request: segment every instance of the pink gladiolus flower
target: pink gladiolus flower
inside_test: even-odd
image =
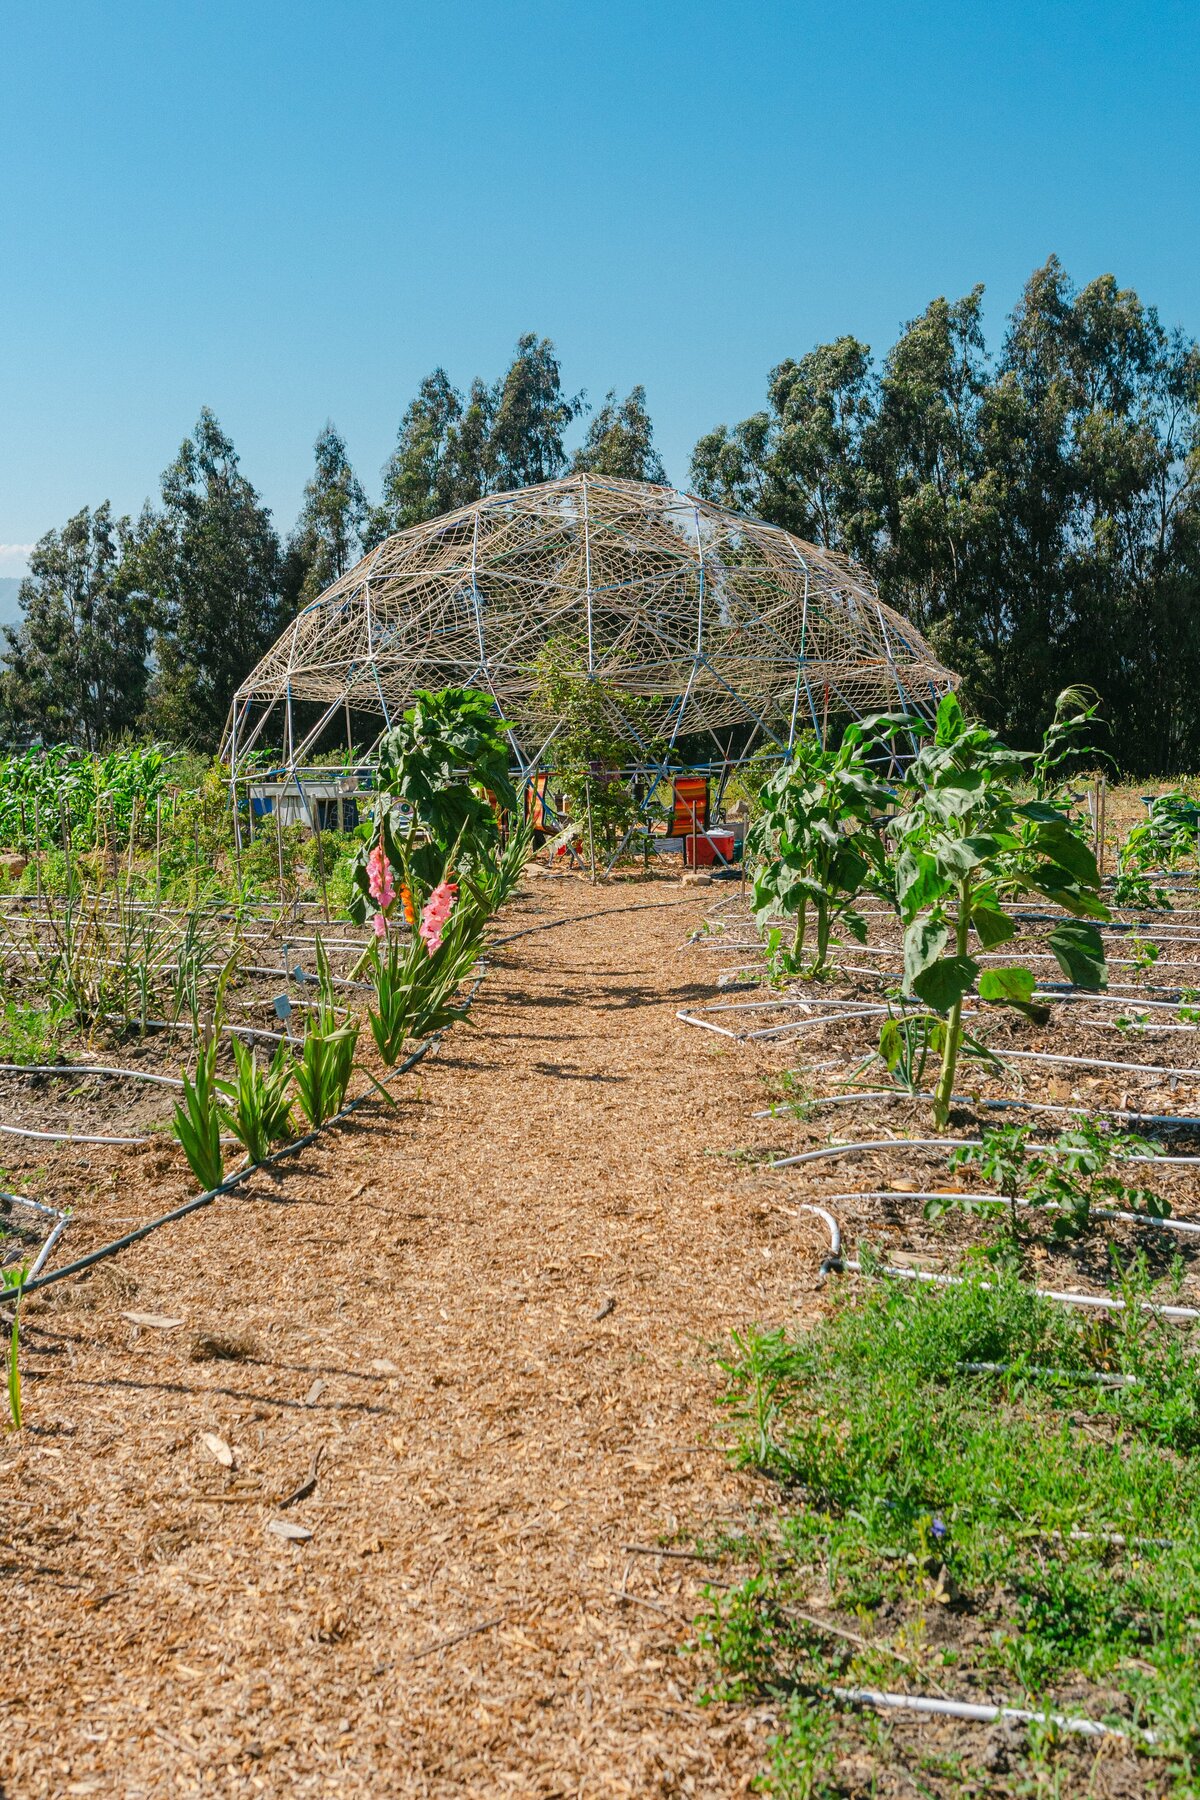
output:
[[[458,890],[456,883],[442,882],[431,893],[422,911],[419,934],[427,949],[431,957],[441,945],[443,929],[454,905]]]
[[[374,915],[373,923],[375,934],[378,939],[383,939],[387,933],[387,922],[383,912],[379,912]]]
[[[381,840],[371,852],[367,860],[368,887],[370,894],[382,911],[386,911],[395,901],[395,891],[393,875]]]

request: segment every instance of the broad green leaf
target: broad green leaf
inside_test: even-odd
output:
[[[937,709],[935,740],[939,746],[952,745],[965,729],[965,722],[961,707],[953,691],[949,691],[943,697]]]
[[[927,914],[919,918],[905,930],[903,943],[904,955],[904,986],[906,991],[912,988],[917,976],[942,955],[949,938],[949,927],[945,919]]]
[[[900,852],[896,866],[898,899],[905,913],[910,917],[944,894],[948,884],[939,872],[934,858],[925,851],[906,848]]]
[[[1108,908],[1097,894],[1071,883],[1054,880],[1054,872],[1049,865],[1041,865],[1035,872],[1020,877],[1027,891],[1038,893],[1076,916],[1106,921],[1111,916]]]
[[[1036,852],[1067,873],[1075,882],[1092,889],[1099,887],[1099,876],[1094,854],[1087,844],[1072,831],[1060,825],[1043,827],[1038,832],[1033,845]]]
[[[941,958],[925,969],[912,983],[913,991],[937,1012],[947,1013],[971,986],[979,972],[979,965],[970,957],[953,956]]]
[[[933,849],[939,872],[955,880],[960,880],[978,866],[982,858],[971,839],[940,838]]]
[[[1015,923],[1009,915],[998,908],[981,904],[972,906],[971,921],[984,947],[989,950],[1009,940],[1016,933]]]
[[[1032,971],[1018,964],[985,970],[979,977],[978,992],[981,999],[989,1002],[1026,1005],[1031,1001],[1035,986],[1035,978]]]
[[[1092,924],[1080,919],[1062,920],[1049,935],[1048,944],[1064,974],[1075,985],[1091,989],[1103,989],[1108,983],[1103,943],[1098,929]]]

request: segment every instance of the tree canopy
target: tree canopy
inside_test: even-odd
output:
[[[1200,765],[1200,720],[1191,699],[1200,675],[1200,349],[1109,275],[1078,289],[1053,257],[1030,277],[996,353],[984,342],[982,287],[957,300],[936,299],[903,332],[877,368],[866,345],[845,337],[770,372],[767,408],[732,428],[720,426],[699,440],[691,478],[703,496],[750,511],[860,561],[878,578],[883,598],[913,618],[947,665],[962,673],[964,699],[1011,742],[1032,744],[1065,684],[1088,684],[1101,695],[1114,757],[1131,772],[1175,771]]]
[[[932,301],[880,358],[850,334],[783,360],[769,373],[764,406],[733,426],[719,425],[695,444],[690,477],[699,494],[861,562],[964,680],[963,701],[1015,744],[1032,744],[1064,685],[1089,684],[1101,695],[1114,758],[1132,773],[1175,772],[1200,766],[1200,717],[1191,699],[1200,679],[1200,348],[1108,274],[1077,288],[1054,257],[1030,277],[995,348],[985,340],[982,288]],[[37,544],[21,593],[22,622],[0,639],[0,737],[97,744],[136,727],[212,748],[237,685],[290,618],[383,537],[493,493],[578,471],[665,482],[643,387],[608,391],[596,409],[564,389],[555,344],[528,332],[502,375],[457,389],[441,367],[425,378],[404,413],[372,507],[334,425],[322,429],[296,524],[283,542],[218,419],[206,408],[162,478],[160,498],[131,523],[104,504],[83,509]]]

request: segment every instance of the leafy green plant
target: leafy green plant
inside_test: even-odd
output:
[[[904,992],[915,994],[946,1022],[934,1102],[934,1122],[940,1130],[947,1122],[963,1035],[963,997],[977,984],[980,999],[1040,1016],[1033,1002],[1035,974],[1020,964],[983,970],[970,952],[973,933],[986,951],[1010,939],[1017,928],[1002,906],[1005,898],[1031,892],[1040,894],[1074,915],[1055,926],[1047,941],[1066,977],[1076,985],[1098,989],[1106,983],[1103,943],[1093,921],[1110,916],[1098,895],[1100,880],[1094,855],[1063,811],[1043,800],[1020,801],[1018,785],[1030,762],[1030,754],[1009,750],[990,729],[967,721],[953,692],[939,704],[933,738],[924,742],[903,779],[904,808],[894,822],[896,898],[904,928]]]
[[[63,1006],[45,1008],[13,999],[5,999],[0,1014],[0,1061],[34,1065],[50,1062],[56,1057],[59,1044],[71,1021],[70,1010]]]
[[[22,1402],[19,1357],[19,1329],[20,1297],[13,1302],[13,1316],[5,1355],[7,1399],[11,1429],[19,1430],[22,1425]],[[0,1269],[0,1300],[4,1291],[21,1287],[26,1275],[26,1265],[10,1266]]]
[[[1087,1120],[1059,1134],[1050,1152],[1030,1147],[1030,1127],[1014,1125],[992,1127],[982,1132],[980,1143],[961,1146],[951,1154],[951,1168],[976,1167],[1009,1203],[1009,1232],[1015,1244],[1026,1236],[1021,1223],[1040,1208],[1051,1213],[1051,1235],[1058,1240],[1081,1238],[1090,1229],[1094,1209],[1130,1212],[1153,1219],[1170,1216],[1170,1203],[1144,1184],[1127,1185],[1115,1167],[1123,1156],[1153,1154],[1153,1145],[1135,1134],[1107,1131]],[[971,1195],[944,1195],[926,1203],[926,1216],[935,1217],[957,1206],[971,1209]]]
[[[379,792],[370,839],[361,844],[352,866],[355,885],[350,914],[361,923],[375,910],[367,864],[374,846],[381,842],[390,868],[418,901],[442,878],[456,848],[468,851],[500,841],[496,808],[515,811],[518,801],[508,771],[509,746],[492,698],[472,689],[448,688],[436,693],[420,689],[402,719],[380,742],[378,772]]]
[[[772,960],[777,975],[797,974],[803,964],[810,908],[815,918],[814,973],[825,969],[834,927],[842,924],[859,943],[866,940],[866,923],[854,904],[870,877],[882,880],[887,854],[878,826],[893,792],[869,761],[871,727],[851,724],[837,750],[825,751],[813,736],[800,739],[791,756],[765,783],[759,795],[760,812],[750,832],[749,851],[756,863],[752,904],[760,928],[782,915],[794,919],[792,942],[786,950],[777,941]]]
[[[882,1061],[892,1084],[915,1097],[924,1091],[926,1071],[931,1060],[936,1064],[944,1054],[949,1027],[947,1021],[932,1013],[910,1011],[905,1007],[904,998],[893,993],[887,995],[888,1017],[881,1028],[877,1047],[855,1072],[855,1078],[877,1060]],[[986,1066],[991,1074],[1002,1072],[1002,1060],[981,1040],[963,1030],[958,1053]]]
[[[499,847],[486,843],[476,844],[461,861],[459,876],[461,882],[470,892],[481,912],[487,915],[495,912],[509,900],[515,891],[532,849],[533,837],[532,827],[526,819],[510,826],[505,842]]]
[[[1192,1622],[1200,1612],[1200,1564],[1193,1518],[1200,1499],[1200,1373],[1193,1334],[1163,1324],[1143,1309],[1156,1292],[1140,1263],[1121,1273],[1122,1312],[1084,1317],[1037,1295],[1012,1275],[992,1273],[943,1288],[883,1280],[835,1298],[828,1317],[799,1333],[747,1331],[737,1335],[727,1362],[726,1408],[737,1433],[735,1460],[772,1476],[778,1500],[720,1546],[752,1574],[712,1592],[699,1643],[716,1661],[725,1691],[744,1699],[829,1695],[834,1686],[927,1688],[956,1668],[951,1694],[969,1697],[981,1686],[1018,1704],[1069,1681],[1075,1691],[1070,1710],[1106,1717],[1115,1690],[1127,1696],[1121,1713],[1153,1728],[1158,1743],[1146,1753],[1190,1765],[1200,1733]],[[939,1604],[979,1627],[958,1637],[952,1653],[926,1638],[923,1620]],[[802,1717],[796,1755],[805,1780],[821,1777],[820,1730]],[[836,1636],[813,1627],[813,1589]]]
[[[531,669],[531,702],[552,745],[555,790],[564,795],[568,816],[589,857],[608,862],[651,809],[650,797],[630,770],[630,763],[646,764],[661,760],[664,748],[653,731],[653,708],[646,700],[623,690],[610,665],[603,674],[590,665],[587,640],[560,631],[547,639]]]
[[[373,967],[376,1009],[368,1008],[368,1021],[380,1057],[389,1068],[396,1065],[408,1040],[441,1030],[470,1015],[465,1007],[452,1004],[456,992],[475,964],[482,948],[478,916],[460,902],[445,930],[440,947],[431,955],[418,935],[403,943],[396,934],[390,934],[385,952],[375,948]]]
[[[342,1110],[353,1072],[359,1069],[390,1105],[395,1103],[386,1089],[355,1061],[361,1025],[357,1018],[339,1014],[326,951],[318,933],[316,950],[320,999],[308,1020],[300,1052],[291,1072],[301,1109],[311,1128],[317,1129]]]
[[[768,1741],[768,1772],[759,1789],[777,1800],[836,1800],[841,1790],[835,1779],[838,1753],[834,1722],[829,1707],[806,1695],[790,1695],[784,1703],[779,1729]]]
[[[287,1139],[290,1130],[291,1104],[288,1093],[293,1077],[293,1064],[287,1043],[279,1043],[268,1067],[261,1067],[256,1054],[235,1037],[233,1044],[236,1080],[216,1080],[215,1087],[228,1103],[220,1109],[220,1116],[244,1147],[251,1164],[259,1164],[266,1160],[273,1145]]]
[[[208,1039],[199,1050],[194,1077],[183,1071],[183,1096],[174,1111],[173,1131],[203,1192],[207,1192],[219,1186],[224,1178],[224,1157],[221,1142],[222,1109],[216,1074],[216,1063],[219,1044],[218,1030],[215,1024]]]

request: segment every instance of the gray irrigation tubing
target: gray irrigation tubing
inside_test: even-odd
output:
[[[1156,1125],[1200,1127],[1200,1116],[1144,1113],[1128,1109],[1063,1105],[1015,1099],[981,1098],[957,1094],[952,1097],[952,1104],[981,1106],[993,1110],[1023,1110],[1073,1116],[1099,1116]],[[848,1104],[862,1100],[881,1100],[895,1103],[903,1101],[917,1102],[934,1098],[930,1092],[911,1093],[893,1088],[885,1090],[864,1090],[794,1103],[810,1110],[820,1107]],[[757,1119],[792,1115],[792,1104],[781,1102],[775,1106],[753,1113],[751,1117]]]
[[[12,1073],[57,1076],[102,1076],[126,1078],[177,1088],[184,1087],[180,1079],[151,1073],[105,1067],[66,1064],[46,1065],[22,1065],[3,1063],[0,1067],[0,1075]],[[50,1142],[113,1146],[140,1146],[154,1141],[153,1136],[105,1136],[44,1131],[2,1123],[0,1127],[0,1134]]]
[[[1035,1296],[1049,1299],[1062,1304],[1093,1308],[1110,1312],[1126,1310],[1126,1301],[1103,1297],[1035,1288],[1030,1290]],[[880,1265],[873,1273],[903,1279],[916,1280],[944,1286],[967,1284],[969,1277],[937,1274],[929,1271],[893,1265]],[[1162,1317],[1180,1319],[1200,1319],[1200,1309],[1170,1306],[1141,1300],[1137,1304],[1138,1310]],[[847,1260],[844,1265],[845,1270],[856,1273],[865,1273],[859,1260]],[[978,1283],[981,1289],[990,1290],[995,1284],[985,1281]]]
[[[1072,1056],[1062,1053],[1035,1052],[1006,1049],[997,1053],[998,1060],[1020,1059],[1067,1064],[1072,1066],[1112,1070],[1129,1073],[1152,1073],[1181,1078],[1200,1079],[1200,1069],[1187,1067],[1175,1068],[1167,1066]]]
[[[872,1190],[857,1190],[822,1196],[831,1203],[859,1200],[908,1200],[912,1201],[947,1200],[971,1204],[1002,1205],[1012,1204],[1006,1196],[987,1192],[964,1192],[937,1190],[915,1190],[876,1189]],[[1145,1225],[1156,1229],[1173,1230],[1185,1235],[1200,1235],[1200,1222],[1106,1208],[1091,1208],[1091,1217]],[[1015,1203],[1021,1207],[1029,1207],[1035,1203],[1019,1198]],[[1048,1210],[1061,1210],[1055,1206]]]
[[[1135,1738],[1150,1745],[1160,1742],[1156,1734],[1140,1727],[1118,1728],[1084,1717],[1028,1710],[1000,1705],[934,1699],[920,1696],[862,1688],[832,1688],[831,1692],[836,1698],[850,1704],[870,1706],[882,1710],[907,1710],[940,1716],[987,1723],[1008,1719],[1024,1724],[1037,1723],[1051,1725],[1066,1732],[1092,1737],[1114,1737],[1126,1741]]]
[[[44,1265],[52,1249],[67,1227],[70,1221],[70,1214],[49,1206],[26,1195],[2,1194],[0,1198],[52,1218],[57,1221],[40,1247],[25,1281],[33,1279]]]
[[[341,1122],[373,1096],[373,1090],[369,1090],[350,1102],[331,1118],[293,1142],[273,1152],[260,1163],[245,1165],[212,1189],[63,1267],[37,1279],[32,1278],[0,1294],[0,1303],[11,1304],[54,1283],[80,1273],[141,1241],[160,1228],[207,1206],[242,1183],[259,1170],[267,1168],[305,1148],[325,1132]],[[415,1066],[441,1041],[441,1032],[428,1039],[383,1079],[386,1085]],[[470,1005],[486,971],[481,971],[472,985],[465,1003]]]
[[[0,1075],[8,1073],[21,1074],[48,1075],[64,1077],[77,1075],[121,1077],[181,1088],[184,1084],[180,1079],[153,1073],[101,1066],[79,1065],[60,1063],[52,1065],[23,1065],[12,1063],[0,1063]]]
[[[955,1364],[958,1371],[969,1373],[1009,1374],[1014,1372],[1023,1376],[1040,1377],[1111,1388],[1140,1385],[1140,1378],[1133,1375],[1121,1375],[1092,1370],[1075,1370],[1008,1363],[961,1361]],[[1103,1541],[1127,1541],[1123,1534],[1099,1534]],[[1172,1540],[1141,1540],[1140,1541],[1168,1545]],[[1095,1534],[1083,1533],[1078,1535],[1084,1541],[1090,1540]]]
[[[803,1165],[819,1160],[835,1159],[860,1153],[874,1153],[897,1149],[978,1147],[983,1140],[976,1138],[941,1137],[935,1138],[896,1137],[883,1140],[844,1142],[797,1154],[764,1164],[769,1171]],[[1200,1156],[1185,1156],[1149,1155],[1138,1153],[1119,1156],[1117,1160],[1130,1163],[1145,1163],[1160,1166],[1200,1166]],[[1046,1154],[1066,1154],[1053,1145],[1030,1145],[1029,1149]]]
[[[315,1140],[321,1133],[341,1121],[372,1097],[370,1090],[347,1105],[326,1123],[273,1153],[260,1164],[248,1164],[214,1188],[91,1253],[35,1281],[31,1278],[3,1294],[3,1304],[15,1302],[57,1281],[81,1272],[137,1243],[167,1223],[173,1223],[206,1206],[241,1183],[255,1172],[299,1151]],[[621,913],[687,904],[686,900],[674,900],[603,909],[586,915],[571,915],[516,932],[491,944],[492,949],[531,933],[613,913]],[[440,1041],[440,1033],[432,1037],[385,1078],[386,1084],[415,1065]],[[245,1028],[225,1027],[228,1031],[279,1039],[283,1034],[248,1032]],[[483,978],[483,971],[474,982],[467,999],[469,1005]],[[167,1021],[146,1021],[150,1024],[172,1028]]]
[[[836,1219],[825,1207],[815,1204],[800,1202],[796,1204],[799,1210],[815,1216],[824,1222],[830,1232],[830,1248],[828,1256],[824,1258],[820,1266],[820,1273],[840,1272],[842,1265],[842,1241],[840,1228]]]

